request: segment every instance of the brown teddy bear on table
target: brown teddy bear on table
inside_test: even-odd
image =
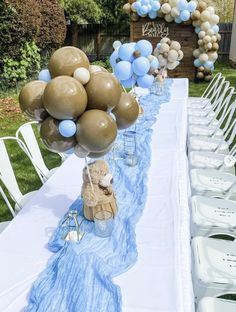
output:
[[[109,171],[109,168],[107,164],[104,160],[96,160],[88,165],[91,179],[91,183],[89,177],[87,167],[83,168],[83,182],[81,194],[84,204],[84,217],[89,220],[93,221],[95,216],[96,212],[101,211],[107,211],[111,212],[114,218],[117,211],[117,208],[115,196],[112,186],[113,179],[112,175]]]

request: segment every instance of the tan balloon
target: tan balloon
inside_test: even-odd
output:
[[[198,34],[199,39],[203,39],[206,35],[206,32],[204,31],[200,31]]]
[[[164,18],[166,21],[167,22],[169,23],[175,20],[174,19],[171,15],[172,14],[166,14]]]
[[[201,21],[199,20],[194,20],[192,23],[193,26],[196,27],[200,27],[201,25]]]
[[[217,43],[213,43],[212,48],[214,50],[219,50],[219,44]]]
[[[207,76],[206,75],[204,79],[206,79],[204,80],[208,82],[212,80],[212,75],[208,75]]]
[[[201,15],[200,11],[196,10],[192,12],[194,13],[191,14],[191,18],[193,21],[198,20],[200,19]]]
[[[201,20],[204,22],[209,21],[211,17],[211,13],[207,10],[204,10],[201,14]]]
[[[175,50],[170,50],[168,54],[168,61],[173,62],[177,61],[178,57],[178,52]]]
[[[164,3],[161,7],[161,9],[162,13],[167,14],[169,14],[171,11],[171,7],[168,3]]]
[[[177,6],[178,2],[178,0],[169,0],[169,4],[173,7]]]
[[[200,12],[204,12],[202,11],[206,10],[207,6],[206,2],[202,1],[200,1],[197,8]]]
[[[123,7],[123,9],[124,13],[129,14],[131,13],[131,4],[130,3],[126,3]]]
[[[203,42],[207,44],[207,43],[211,42],[211,37],[207,35],[207,37],[206,35],[203,39]]]
[[[76,156],[80,158],[84,158],[88,156],[89,155],[89,151],[88,151],[78,144],[74,147],[74,152]]]
[[[63,137],[59,132],[59,121],[49,116],[42,123],[40,129],[40,134],[42,141],[48,150],[55,152],[64,152],[74,147],[76,144],[75,136],[68,138]]]
[[[107,149],[102,152],[98,153],[90,152],[88,155],[88,157],[93,158],[100,158],[107,154],[112,148],[112,146],[109,146]]]
[[[89,69],[89,61],[85,53],[81,50],[75,47],[70,46],[66,46],[59,49],[54,52],[50,59],[48,66],[51,76],[54,77],[65,75],[72,76],[75,70],[80,67],[85,67],[83,68]]]
[[[198,79],[203,79],[204,77],[204,73],[202,72],[198,72],[196,76],[197,76]]]
[[[202,64],[203,63],[207,62],[208,60],[208,55],[205,53],[201,54],[200,53],[199,60]]]
[[[108,72],[107,69],[106,69],[103,67],[99,65],[91,65],[90,64],[89,69],[90,74],[97,72],[102,72],[100,71],[104,72]]]
[[[178,56],[177,60],[179,61],[183,59],[184,55],[183,51],[181,50],[178,51]]]
[[[120,100],[118,104],[112,111],[116,118],[116,121],[118,129],[125,129],[129,127],[133,124],[134,124],[138,117],[139,113],[139,106],[135,98],[132,95],[122,92]]]
[[[131,21],[136,22],[139,20],[139,17],[137,13],[133,12],[132,14],[131,12],[130,18],[131,16]]]
[[[193,56],[196,58],[198,58],[199,57],[201,53],[200,53],[199,49],[195,49],[193,52]]]
[[[82,147],[90,152],[98,153],[103,151],[109,147],[113,143],[116,138],[117,134],[117,127],[116,123],[113,118],[103,111],[95,109],[86,111],[78,120],[77,123],[77,130],[76,137],[78,142]]]
[[[203,22],[201,25],[201,29],[206,32],[211,28],[211,24],[208,22]]]
[[[51,116],[55,118],[60,120],[67,119],[74,119],[81,115],[85,111],[87,104],[87,95],[85,90],[81,83],[75,79],[71,77],[67,76],[60,76],[51,80],[47,85],[45,89],[43,97],[43,101],[45,108]]]
[[[171,13],[170,13],[173,18],[174,16],[174,18],[179,16],[180,14],[180,12],[177,7],[173,7],[171,10]]]
[[[112,74],[104,72],[97,72],[92,74],[89,82],[85,87],[87,94],[88,98],[88,102],[87,109],[98,109],[106,111],[115,107],[119,101],[121,94],[121,90],[119,82]]]
[[[48,114],[44,107],[42,100],[42,96],[46,87],[47,83],[39,80],[35,80],[37,81],[32,81],[26,84],[22,89],[19,96],[19,102],[21,110],[28,116],[32,119],[34,120],[41,121],[46,118]]]

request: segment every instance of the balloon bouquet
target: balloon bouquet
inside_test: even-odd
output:
[[[75,47],[68,46],[59,49],[54,52],[49,61],[48,69],[41,71],[39,75],[39,80],[35,80],[28,83],[22,88],[19,97],[19,101],[22,111],[28,115],[31,119],[39,121],[40,125],[40,135],[44,144],[50,151],[64,153],[74,152],[78,157],[85,158],[85,157],[96,158],[103,156],[110,150],[117,136],[118,130],[130,127],[137,120],[139,113],[139,105],[133,96],[123,92],[119,82],[116,77],[100,66],[90,65],[89,61],[85,53],[81,50]]]
[[[110,57],[110,63],[113,69],[114,74],[124,88],[133,88],[134,86],[138,86],[143,88],[147,88],[151,87],[154,81],[154,72],[159,68],[159,62],[157,58],[153,55],[153,47],[151,43],[147,40],[141,40],[136,43],[134,42],[121,44],[123,43],[116,41],[113,46],[115,50]]]

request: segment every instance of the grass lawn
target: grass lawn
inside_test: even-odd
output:
[[[16,90],[10,90],[0,93],[0,137],[5,136],[14,136],[16,131],[20,125],[27,121],[27,119],[20,111],[17,100],[17,94]],[[23,193],[38,189],[42,185],[30,162],[21,151],[16,143],[10,143],[8,147],[14,168],[20,188]],[[229,65],[222,63],[217,63],[216,72],[221,71],[226,78],[231,82],[233,86],[236,86],[236,70],[232,69]],[[48,151],[41,145],[44,158],[46,163],[49,168],[52,168],[60,164],[60,157],[57,155]],[[196,83],[190,82],[190,96],[200,96],[208,85],[207,83]],[[3,200],[0,197],[0,221],[10,220],[11,216]]]

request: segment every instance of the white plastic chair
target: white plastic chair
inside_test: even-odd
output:
[[[209,237],[215,235],[224,234],[236,238],[236,202],[234,201],[223,199],[206,197],[204,196],[192,196],[191,201],[192,222],[191,223],[191,232],[193,237],[198,236],[207,236]]]
[[[15,202],[15,206],[14,209],[8,200],[4,192],[3,193],[1,192],[6,203],[13,216],[14,217],[17,212],[37,193],[37,191],[33,191],[23,195],[19,188],[10,160],[8,154],[4,141],[7,140],[12,140],[17,141],[19,145],[20,144],[24,145],[24,143],[18,139],[14,137],[2,137],[4,138],[0,138],[0,179],[5,186],[14,202]],[[31,161],[30,155],[27,155],[29,158]]]
[[[4,221],[0,222],[0,234],[2,233],[9,224],[11,221]],[[5,201],[9,202],[7,197],[1,186],[0,187],[0,193],[2,196],[5,202],[7,202]]]
[[[191,186],[193,195],[202,195],[215,197],[228,198],[232,199],[236,198],[236,175],[228,173],[219,171],[214,169],[190,169]]]
[[[229,92],[223,101],[221,115],[217,123],[218,124],[214,124],[215,117],[208,125],[189,125],[188,135],[191,136],[209,136],[222,137],[226,131],[227,131],[230,126],[231,122],[234,117],[234,113],[236,108],[236,101],[230,103],[232,99],[232,97],[236,94],[233,87],[230,87],[227,92]]]
[[[204,297],[199,303],[198,307],[197,312],[235,312],[236,310],[236,301],[222,299],[220,298]]]
[[[36,124],[37,126],[38,122],[36,121],[31,121],[20,126],[16,133],[16,137],[19,139],[23,138],[25,144],[24,145],[20,144],[19,145],[26,154],[30,154],[31,155],[31,159],[33,163],[37,173],[41,179],[42,183],[46,182],[55,172],[58,168],[58,167],[54,168],[50,170],[47,167],[43,159],[34,131],[32,127],[32,125]],[[59,153],[59,154],[63,161],[65,158],[64,154]]]
[[[189,108],[188,111],[188,116],[191,117],[211,118],[215,117],[221,108],[222,107],[222,103],[228,90],[230,86],[230,84],[227,80],[226,82],[224,77],[222,84],[215,95],[213,103],[211,104],[208,103],[204,108]]]
[[[236,118],[235,118],[224,135],[223,138],[216,137],[198,136],[190,136],[188,142],[188,149],[189,153],[192,151],[207,151],[219,153],[224,154],[229,154],[229,148],[230,146],[234,141],[236,133]]]
[[[218,88],[220,84],[220,82],[223,77],[221,73],[219,73],[215,75],[202,95],[201,97],[189,97],[188,100],[189,106],[192,104],[199,104],[200,107],[202,103],[208,103],[212,96]]]
[[[193,262],[193,266],[192,270],[195,300],[197,302],[204,297],[218,297],[227,294],[236,294],[236,243],[232,241],[202,237],[196,237],[192,240]]]

